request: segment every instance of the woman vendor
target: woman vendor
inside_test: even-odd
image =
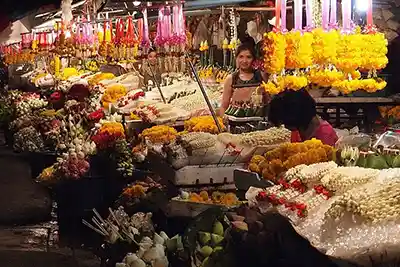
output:
[[[255,87],[257,87],[264,81],[268,79],[265,74],[258,70],[253,69],[253,63],[255,59],[255,51],[253,46],[246,44],[242,44],[237,48],[236,53],[236,65],[238,69],[234,74],[228,75],[225,81],[224,86],[222,98],[222,102],[221,107],[218,114],[222,117],[224,116],[225,112],[231,103],[250,100]]]
[[[276,125],[283,125],[287,128],[293,131],[292,134],[292,142],[300,142],[314,138],[321,140],[325,144],[333,146],[338,139],[336,132],[328,122],[318,117],[316,111],[316,101],[311,97],[307,91],[303,90],[298,91],[288,90],[276,95],[271,101],[269,107],[269,115],[268,117],[269,121]]]
[[[157,53],[155,49],[151,48],[150,49],[148,53],[147,58],[147,59],[141,67],[140,72],[143,77],[142,85],[146,87],[148,86],[150,80],[153,84],[155,87],[155,82],[153,78],[152,71],[153,71],[156,80],[158,84],[161,84],[161,77],[162,71],[157,59]],[[151,71],[150,69],[151,66]]]

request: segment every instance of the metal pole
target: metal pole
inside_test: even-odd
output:
[[[219,123],[219,122],[216,115],[211,103],[203,86],[202,82],[201,82],[197,72],[192,63],[188,54],[186,54],[187,60],[188,58],[189,65],[194,76],[197,82],[205,100],[213,118],[216,125],[220,133],[222,130],[223,129]]]
[[[148,63],[149,68],[154,82],[156,85],[158,89],[162,99],[165,105],[166,101],[166,100],[163,94],[160,86],[158,82],[156,76],[155,78],[155,74],[150,64]]]

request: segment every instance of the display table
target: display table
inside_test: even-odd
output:
[[[333,120],[335,128],[341,126],[341,119],[356,120],[362,121],[366,131],[369,132],[374,121],[371,117],[371,112],[375,112],[373,110],[380,106],[395,106],[399,104],[398,102],[391,98],[385,97],[321,97],[315,99],[317,106],[317,111],[320,116],[327,120]],[[328,109],[335,109],[335,112],[333,113],[328,112]]]

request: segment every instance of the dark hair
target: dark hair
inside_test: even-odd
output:
[[[282,124],[289,128],[300,129],[306,129],[309,125],[311,121],[316,115],[316,102],[309,94],[306,90],[292,91],[294,90],[287,90],[275,96],[270,103],[269,112],[269,121],[276,125],[280,125]]]
[[[245,51],[249,51],[253,58],[256,59],[256,54],[254,46],[247,43],[244,43],[240,45],[239,46],[236,50],[236,52],[235,56],[238,57],[241,52]]]
[[[153,52],[157,53],[156,49],[154,47],[150,47],[148,51],[148,55],[149,54]]]

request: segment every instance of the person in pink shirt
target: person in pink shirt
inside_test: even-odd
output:
[[[292,142],[300,142],[314,138],[321,140],[325,144],[334,146],[338,138],[336,133],[332,126],[326,121],[317,116],[315,100],[311,97],[307,91],[303,90],[296,91],[288,90],[274,96],[270,103],[268,120],[275,125],[283,125],[292,131]]]

